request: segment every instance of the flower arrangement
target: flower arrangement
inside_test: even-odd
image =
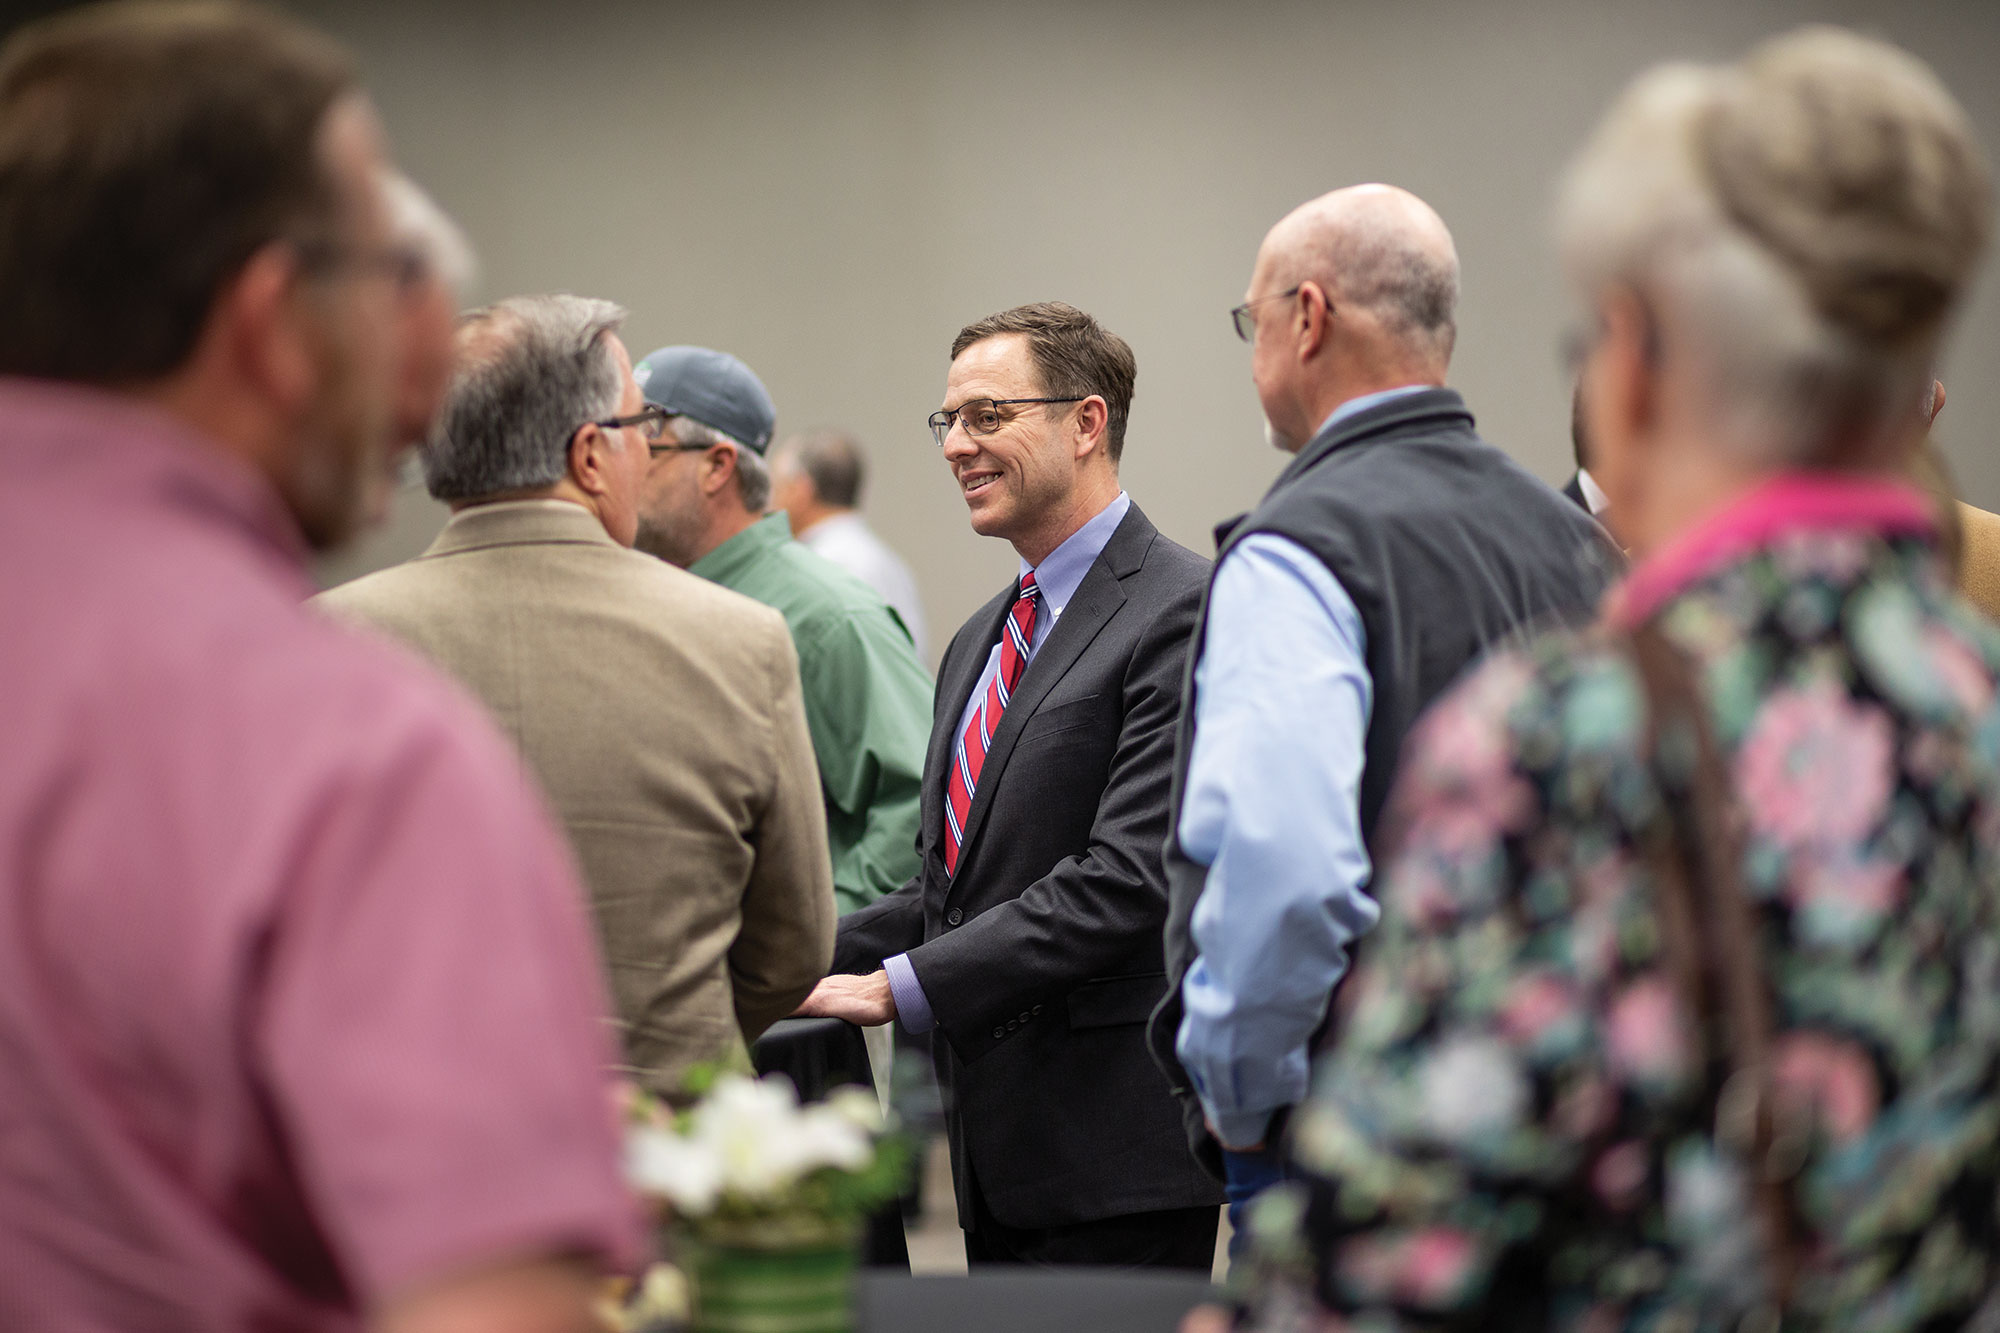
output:
[[[628,1134],[625,1170],[636,1191],[658,1202],[674,1236],[676,1257],[693,1283],[693,1328],[723,1333],[766,1327],[768,1319],[782,1313],[785,1328],[817,1333],[848,1329],[858,1227],[867,1214],[899,1198],[907,1175],[911,1150],[886,1122],[871,1091],[839,1088],[823,1102],[801,1105],[790,1080],[777,1073],[761,1079],[728,1072],[715,1076],[692,1108],[672,1113],[651,1099],[640,1099]]]
[[[756,1080],[739,1074],[722,1074],[693,1108],[669,1117],[655,1104],[641,1110],[627,1142],[627,1174],[637,1191],[665,1202],[675,1220],[698,1236],[772,1236],[823,1234],[849,1225],[900,1195],[908,1165],[908,1149],[899,1136],[891,1134],[873,1093],[857,1087],[837,1089],[823,1102],[801,1106],[790,1081],[779,1073]]]

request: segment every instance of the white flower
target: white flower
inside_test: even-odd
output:
[[[1506,1047],[1493,1037],[1462,1035],[1451,1036],[1426,1058],[1418,1074],[1419,1114],[1427,1131],[1446,1144],[1460,1144],[1507,1131],[1519,1123],[1530,1097],[1525,1076]]]
[[[873,1151],[868,1134],[847,1115],[834,1108],[824,1105],[807,1108],[792,1144],[800,1175],[828,1166],[851,1171],[864,1169],[872,1159]]]
[[[824,1105],[870,1135],[881,1133],[886,1126],[880,1102],[873,1092],[857,1086],[848,1085],[838,1088],[828,1095]]]
[[[629,1132],[626,1147],[626,1176],[637,1191],[667,1199],[678,1211],[691,1215],[704,1215],[714,1206],[723,1186],[720,1162],[703,1146],[666,1129],[643,1125]]]
[[[859,1094],[866,1106],[840,1093],[827,1104],[801,1108],[791,1082],[779,1074],[759,1080],[724,1075],[692,1113],[685,1133],[647,1127],[633,1131],[628,1144],[627,1174],[637,1189],[665,1197],[683,1213],[699,1216],[711,1210],[722,1195],[752,1204],[778,1202],[803,1177],[824,1168],[860,1171],[873,1161],[872,1127],[881,1124],[872,1094]]]

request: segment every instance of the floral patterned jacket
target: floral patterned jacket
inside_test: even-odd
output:
[[[1323,1303],[1356,1328],[1735,1330],[1765,1289],[1760,1227],[1736,1158],[1705,1121],[1686,1014],[1662,953],[1641,839],[1661,805],[1647,751],[1644,691],[1617,636],[1557,636],[1490,660],[1442,701],[1411,738],[1396,799],[1401,831],[1376,883],[1384,920],[1360,952],[1310,1099],[1294,1119],[1293,1154],[1307,1187],[1272,1199],[1257,1228],[1267,1263],[1288,1234]],[[1691,658],[1747,832],[1743,884],[1755,902],[1778,1021],[1774,1074],[1778,1096],[1812,1127],[1793,1198],[1806,1234],[1806,1262],[1783,1327],[1860,1331],[1960,1328],[2000,1284],[2000,717],[1994,701],[2000,632],[1955,596],[1929,542],[1925,501],[1900,487],[1794,476],[1770,484],[1635,570],[1609,603],[1613,625],[1653,621]]]

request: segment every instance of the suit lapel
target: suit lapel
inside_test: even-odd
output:
[[[958,876],[963,877],[1019,733],[1057,682],[1068,672],[1126,601],[1120,581],[1138,568],[1157,531],[1134,504],[1088,572],[1023,675],[989,746],[968,814],[959,856]],[[993,627],[995,642],[1001,626],[998,616]]]

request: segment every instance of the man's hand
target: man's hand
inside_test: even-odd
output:
[[[842,1019],[860,1026],[878,1026],[896,1019],[897,1013],[886,972],[880,970],[868,975],[837,974],[824,977],[794,1013],[793,1017],[830,1017]]]

